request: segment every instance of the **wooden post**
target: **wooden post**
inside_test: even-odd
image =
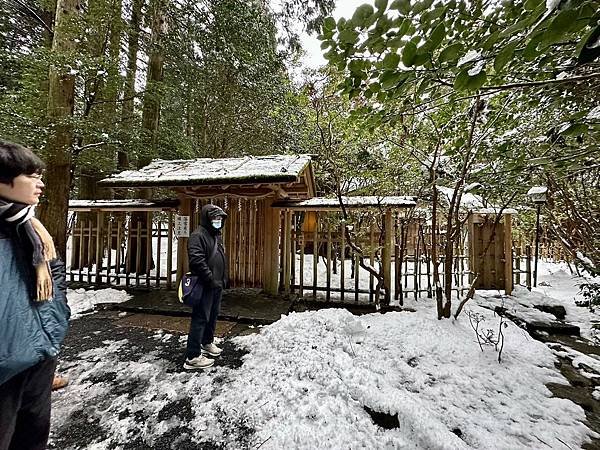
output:
[[[326,272],[326,301],[330,301],[331,293],[331,273],[332,241],[332,236],[329,223],[328,222],[327,229],[327,236],[326,253],[327,257]]]
[[[284,283],[284,290],[285,294],[290,294],[291,270],[291,265],[292,223],[292,213],[288,210],[284,210],[284,231],[283,236],[284,240],[283,251],[284,252],[283,259]]]
[[[302,299],[304,295],[304,264],[305,264],[304,260],[305,252],[305,241],[304,232],[301,227],[299,227],[300,251],[299,286],[299,294]]]
[[[345,296],[345,250],[346,246],[345,235],[345,224],[342,224],[341,229],[340,259],[341,263],[340,274],[340,282],[341,302],[344,302]]]
[[[532,287],[531,281],[532,279],[531,264],[531,246],[527,244],[526,249],[526,285],[528,290],[531,291]]]
[[[76,244],[77,226],[76,228],[77,220],[77,213],[74,213],[73,222],[73,227],[71,237],[71,256],[69,268],[70,282],[74,282],[73,263],[76,259],[77,255],[76,248],[77,248]],[[81,247],[81,245],[78,246]]]
[[[176,285],[177,287],[183,275],[188,271],[189,265],[187,249],[188,238],[184,237],[179,237],[177,243],[177,262]],[[193,230],[191,229],[192,225],[191,217],[192,209],[192,199],[181,194],[179,197],[180,202],[179,211],[178,211],[180,215],[190,217],[190,235]]]
[[[84,220],[80,220],[79,235],[79,262],[78,266],[79,274],[79,282],[83,282],[83,277],[82,268],[84,264],[83,261],[84,247],[84,237],[83,239],[84,233]]]
[[[135,268],[136,266],[135,277],[135,282],[136,287],[139,287],[140,281],[140,265],[142,253],[141,244],[141,227],[142,223],[138,219],[136,230],[136,261]]]
[[[513,288],[513,280],[512,257],[512,223],[510,214],[504,214],[504,245],[505,267],[505,291],[506,295],[511,295]]]
[[[112,259],[112,221],[109,217],[107,231],[107,267],[107,283],[110,284],[110,278]]]
[[[468,281],[470,286],[473,283],[474,275],[477,270],[475,266],[476,262],[476,256],[475,252],[476,250],[475,233],[474,229],[475,225],[474,220],[474,214],[470,213],[468,217],[468,225],[467,223],[468,231],[468,237],[469,259],[469,272]],[[481,276],[479,279],[483,278]]]
[[[88,272],[87,273],[87,280],[88,284],[91,284],[92,276],[92,257],[91,259],[93,248],[92,240],[93,234],[93,221],[90,219],[88,222],[88,226],[87,249],[87,259],[86,264]]]
[[[521,280],[521,250],[520,246],[516,246],[515,249],[515,256],[516,280],[516,284],[520,286]]]
[[[167,269],[167,279],[166,281],[167,285],[167,289],[171,289],[172,285],[172,263],[173,241],[173,212],[169,212],[168,220],[167,253],[167,263],[166,261]]]
[[[129,284],[129,281],[131,269],[131,263],[132,255],[130,249],[132,245],[133,239],[132,231],[133,225],[133,218],[134,217],[130,216],[129,223],[126,229],[126,250],[125,255],[126,259],[125,270],[125,284],[128,288]]]
[[[393,236],[393,218],[391,210],[387,209],[385,212],[385,238],[383,252],[383,269],[384,279],[385,295],[384,299],[386,304],[389,305],[391,298],[391,260]]]
[[[315,211],[315,227],[313,237],[313,295],[312,293],[313,298],[316,298],[318,277],[318,264],[319,234],[318,236],[319,230],[319,213]]]
[[[101,283],[102,256],[103,256],[102,236],[103,212],[101,211],[97,211],[96,236],[96,270],[95,283],[97,284]],[[107,279],[108,282],[108,276]]]
[[[121,265],[122,264],[121,257],[121,244],[123,225],[122,221],[117,217],[117,239],[115,265],[116,280],[116,284],[120,285],[120,281]]]
[[[371,267],[374,267],[375,255],[375,236],[373,222],[370,225],[370,263]],[[369,302],[374,302],[374,279],[373,275],[369,272]]]
[[[359,301],[359,291],[360,287],[359,282],[360,260],[360,257],[358,253],[353,254],[355,262],[354,263],[355,270],[354,268],[354,273],[355,277],[354,280],[355,298],[355,302],[358,303]]]
[[[152,211],[148,211],[146,221],[146,264],[146,286],[150,288],[150,277],[152,258],[152,223],[153,215]]]
[[[155,283],[157,288],[159,288],[161,283],[161,245],[162,233],[161,220],[157,220],[157,239],[156,264],[156,268]]]
[[[264,202],[265,209],[264,246],[264,258],[263,263],[264,269],[263,284],[265,292],[274,295],[278,293],[278,285],[279,265],[278,261],[279,251],[279,237],[280,213],[278,209],[272,207],[273,199],[266,199]]]

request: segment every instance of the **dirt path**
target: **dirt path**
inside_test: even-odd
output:
[[[185,337],[188,324],[187,319],[156,316],[126,315],[105,311],[73,321],[59,361],[59,371],[68,375],[71,382],[67,388],[53,395],[53,427],[51,431],[50,448],[59,450],[96,448],[123,449],[127,450],[221,448],[218,444],[208,442],[200,447],[193,438],[191,429],[185,425],[193,419],[192,395],[183,395],[172,402],[161,405],[159,410],[153,410],[140,404],[145,392],[152,388],[147,380],[133,374],[129,377],[109,364],[101,365],[104,349],[106,358],[116,356],[109,354],[111,344],[117,342],[127,342],[119,347],[117,357],[119,364],[143,362],[154,364],[164,370],[164,376],[186,372],[183,376],[192,379],[205,375],[183,371],[182,365],[184,360]],[[243,352],[225,339],[223,346],[223,355],[216,360],[215,367],[235,369],[241,367]],[[146,423],[152,419],[157,423],[177,421],[181,424],[149,440],[142,431]],[[126,436],[115,436],[113,430],[103,421],[112,412],[115,421],[131,422]],[[219,323],[217,333],[229,337],[237,334],[251,332],[248,327],[230,323]],[[227,381],[222,375],[207,378],[213,390],[218,391]],[[240,436],[240,449],[253,430],[243,430],[247,436]],[[156,334],[158,329],[166,331],[163,338]],[[122,404],[116,412],[113,408],[116,401]],[[94,394],[95,390],[101,390],[101,395]]]

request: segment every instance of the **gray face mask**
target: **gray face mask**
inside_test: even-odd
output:
[[[216,218],[218,219],[212,219],[211,222],[212,227],[218,230],[219,229],[221,229],[223,223],[221,218]]]

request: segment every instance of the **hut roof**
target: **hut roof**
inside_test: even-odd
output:
[[[100,184],[109,187],[151,187],[204,186],[226,184],[281,183],[297,182],[305,169],[309,166],[311,159],[309,155],[271,155],[269,156],[248,156],[237,158],[223,158],[219,159],[203,158],[188,160],[155,160],[147,166],[141,169],[124,171],[101,180]]]
[[[396,196],[349,196],[347,197],[342,197],[344,204],[347,208],[381,207],[386,208],[411,208],[416,206],[416,197]],[[340,206],[338,198],[327,198],[317,197],[301,201],[280,201],[273,204],[273,207],[295,209],[313,209],[317,210],[321,209],[339,209]]]
[[[177,209],[179,203],[179,199],[171,199],[157,200],[153,201],[144,199],[123,199],[119,200],[69,200],[69,210],[84,211],[98,210],[111,211],[153,211],[160,210]]]

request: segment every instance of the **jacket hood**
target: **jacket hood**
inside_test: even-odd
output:
[[[201,216],[200,220],[203,227],[211,232],[215,232],[220,231],[214,229],[211,224],[211,220],[217,217],[222,217],[223,221],[227,218],[227,214],[224,210],[217,206],[211,204],[207,204],[202,207],[201,212]]]

